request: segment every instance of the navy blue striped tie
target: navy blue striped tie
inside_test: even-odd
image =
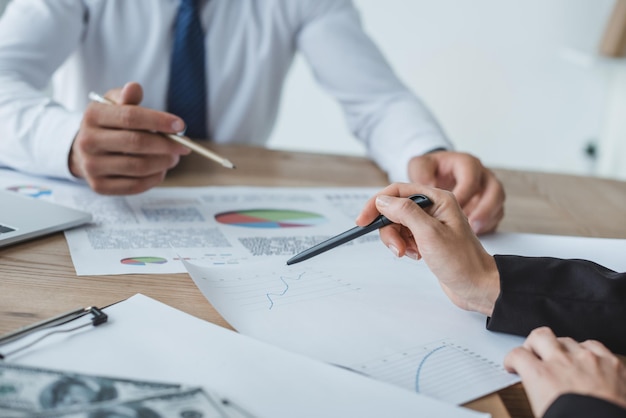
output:
[[[171,58],[170,75],[167,97],[167,108],[168,112],[175,114],[182,118],[187,126],[186,134],[191,137],[204,139],[208,137],[207,122],[208,115],[207,108],[207,93],[205,63],[204,36],[198,10],[198,0],[181,0],[175,24],[173,49]]]

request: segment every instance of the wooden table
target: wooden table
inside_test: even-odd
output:
[[[48,237],[0,249],[0,334],[85,305],[105,306],[136,294],[141,293],[195,316],[226,327],[230,327],[201,294],[187,274],[169,274],[166,280],[155,279],[155,275],[76,276],[65,239],[60,232]],[[595,178],[495,169],[505,187],[507,198],[505,207],[506,215],[499,229],[503,231],[585,236],[626,238],[626,183]],[[246,146],[214,146],[213,149],[236,163],[238,169],[231,171],[209,162],[194,154],[187,157],[167,177],[164,186],[244,185],[253,186],[384,186],[388,183],[385,175],[369,160],[355,157],[276,151]],[[532,417],[522,386],[515,385],[496,393],[465,405],[473,409],[490,412],[494,417]]]

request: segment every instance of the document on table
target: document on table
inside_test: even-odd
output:
[[[354,226],[354,220],[365,202],[377,189],[347,188],[266,188],[244,187],[199,187],[195,188],[156,188],[139,195],[122,197],[100,196],[88,190],[60,192],[56,198],[92,213],[94,218],[93,225],[65,232],[77,275],[147,273],[163,274],[186,272],[180,258],[216,265],[245,265],[255,259],[264,258],[281,260],[328,238],[337,232]],[[376,233],[350,244],[355,245],[377,239]]]
[[[65,234],[77,275],[148,274],[185,273],[185,269],[180,258],[217,265],[228,264],[244,264],[259,258],[290,256],[355,225],[354,220],[367,199],[377,192],[379,188],[293,188],[215,187],[155,188],[142,194],[130,196],[100,196],[82,184],[35,177],[8,170],[0,170],[0,186],[40,199],[47,199],[92,213],[93,221],[90,225],[66,231]],[[353,245],[377,239],[377,234],[371,234],[349,244]]]
[[[71,206],[68,202],[58,202],[55,198],[56,193],[72,194],[81,192],[90,189],[81,183],[42,177],[31,176],[20,172],[4,168],[0,168],[0,188],[12,191],[37,199],[53,201]]]
[[[522,342],[523,338],[486,331],[485,316],[464,311],[453,305],[443,293],[436,279],[423,262],[396,258],[378,241],[355,246],[341,246],[304,262],[289,266],[285,266],[286,257],[243,267],[234,266],[218,268],[190,261],[186,263],[189,273],[205,296],[232,326],[240,332],[285,348],[347,368],[361,374],[448,402],[463,403],[517,382],[517,377],[505,371],[502,366],[504,355]],[[601,239],[517,234],[495,234],[481,240],[490,253],[553,256],[565,258],[589,258],[616,270],[626,270],[626,240]]]
[[[98,376],[113,376],[117,378],[178,384],[203,388],[208,392],[228,400],[228,404],[242,411],[238,416],[281,417],[410,417],[423,416],[465,418],[488,416],[402,390],[390,385],[365,378],[359,374],[302,356],[253,339],[196,318],[142,295],[137,295],[105,309],[109,317],[108,323],[71,332],[53,335],[9,358],[9,364],[30,366]],[[73,322],[66,327],[75,327],[77,323]]]

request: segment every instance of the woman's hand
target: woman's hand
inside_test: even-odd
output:
[[[389,186],[369,200],[357,220],[357,225],[364,226],[371,222],[380,212],[396,224],[381,228],[380,235],[382,240],[395,255],[400,256],[406,255],[417,260],[423,258],[431,270],[437,277],[446,295],[458,306],[464,309],[491,315],[496,300],[500,292],[499,275],[494,258],[486,252],[472,230],[463,212],[451,192],[419,185],[397,183]],[[427,195],[433,202],[432,206],[424,210],[406,197],[417,193]]]

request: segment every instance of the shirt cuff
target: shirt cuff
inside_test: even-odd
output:
[[[392,182],[409,182],[408,167],[409,161],[413,158],[441,148],[451,150],[453,146],[435,119],[415,96],[407,93],[404,97],[386,105],[384,111],[377,119],[378,123],[370,125],[371,130],[356,132],[358,137],[367,138],[369,156],[385,171]]]
[[[57,107],[49,110],[45,115],[45,119],[38,129],[36,136],[41,141],[35,148],[34,162],[37,167],[32,169],[39,174],[54,177],[75,180],[79,180],[70,172],[69,165],[69,157],[72,145],[79,130],[83,115],[75,112],[69,113],[64,109]]]
[[[452,144],[438,136],[432,136],[434,137],[419,138],[409,142],[406,146],[397,153],[397,163],[388,166],[386,169],[390,182],[401,182],[405,183],[410,182],[408,171],[409,162],[412,158],[436,151],[449,150],[453,149]]]

